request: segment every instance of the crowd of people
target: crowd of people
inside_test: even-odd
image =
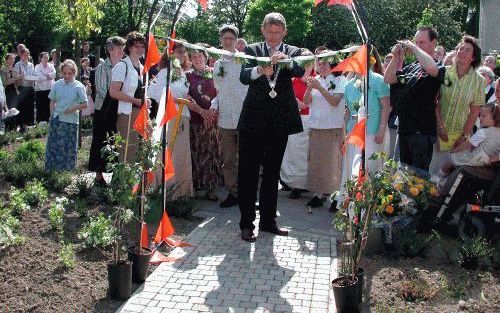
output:
[[[345,181],[358,174],[362,163],[362,152],[358,146],[345,142],[356,123],[366,117],[365,160],[368,174],[381,169],[381,160],[368,160],[373,153],[382,152],[414,169],[419,175],[446,175],[451,166],[465,165],[484,166],[498,161],[500,156],[499,127],[500,113],[496,104],[500,96],[500,84],[495,75],[497,56],[489,55],[483,59],[477,39],[465,35],[453,51],[447,52],[438,43],[438,32],[430,27],[418,28],[413,41],[405,40],[396,42],[391,52],[382,60],[375,47],[370,52],[369,87],[365,90],[361,74],[351,72],[331,72],[339,60],[319,56],[313,63],[301,66],[294,61],[290,67],[277,67],[278,61],[301,55],[313,55],[311,51],[285,44],[286,21],[280,13],[269,13],[262,23],[263,42],[248,45],[235,26],[225,25],[219,29],[220,49],[271,59],[271,64],[261,64],[254,60],[242,64],[232,57],[211,58],[204,49],[187,50],[181,42],[175,42],[172,53],[164,52],[158,65],[149,72],[149,86],[145,87],[142,73],[146,42],[145,36],[137,32],[129,33],[125,39],[117,36],[108,39],[105,46],[106,60],[97,60],[90,52],[89,42],[83,45],[80,72],[72,59],[61,62],[59,71],[60,79],[56,81],[55,53],[41,52],[34,67],[28,48],[20,43],[17,55],[8,53],[1,71],[4,92],[0,93],[2,117],[8,130],[22,131],[36,123],[49,123],[46,163],[47,170],[71,170],[76,164],[79,110],[86,110],[93,118],[93,135],[88,168],[96,173],[96,184],[106,186],[103,173],[107,172],[107,159],[101,152],[109,135],[119,133],[129,143],[120,150],[119,162],[130,162],[135,160],[141,137],[129,126],[137,118],[141,105],[149,105],[151,119],[162,120],[157,115],[164,94],[167,78],[171,80],[171,93],[181,114],[168,124],[167,139],[176,134],[176,146],[170,146],[176,175],[167,182],[172,190],[170,198],[201,196],[217,202],[216,188],[223,183],[228,193],[220,207],[240,206],[242,239],[254,242],[253,224],[257,202],[261,213],[260,228],[278,235],[287,235],[275,224],[278,182],[290,190],[290,198],[296,199],[309,192],[307,207],[320,208],[332,194],[330,210],[336,212]],[[162,184],[162,168],[155,173],[155,187]],[[332,51],[322,45],[314,50],[316,55]],[[407,56],[414,56],[414,62],[404,63]],[[167,77],[167,66],[171,67],[171,77]],[[362,95],[369,93],[368,104]]]

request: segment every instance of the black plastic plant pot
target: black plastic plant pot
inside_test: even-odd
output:
[[[107,264],[108,276],[108,293],[111,298],[118,300],[125,300],[131,297],[132,283],[132,263],[129,261],[122,261],[117,264],[111,263]]]
[[[333,280],[332,285],[337,313],[357,313],[361,312],[361,302],[359,299],[359,281],[357,277],[353,281],[346,277],[340,277]]]
[[[356,276],[358,280],[358,284],[357,284],[359,292],[359,302],[361,303],[363,298],[364,282],[364,269],[362,268],[358,268],[358,270]],[[348,275],[349,274],[343,273],[339,273],[339,277],[344,277]]]
[[[133,263],[132,270],[132,282],[137,283],[143,283],[146,279],[148,275],[149,265],[150,260],[152,255],[152,251],[150,249],[144,248],[137,250],[136,247],[130,247],[128,250],[128,259]]]

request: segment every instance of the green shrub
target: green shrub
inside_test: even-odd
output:
[[[44,165],[41,160],[31,161],[24,161],[18,162],[9,157],[6,161],[0,162],[1,170],[6,180],[11,182],[18,186],[24,186],[28,181],[41,178],[45,174],[44,169]]]
[[[85,247],[99,248],[103,248],[107,247],[111,245],[118,235],[114,226],[112,220],[105,217],[103,213],[101,213],[96,217],[92,217],[82,228],[78,233],[78,238],[82,240]]]
[[[45,147],[43,143],[39,141],[29,141],[23,143],[16,149],[14,153],[14,157],[15,161],[20,162],[32,162],[40,159],[44,157],[45,153]]]
[[[483,261],[487,259],[493,255],[494,250],[484,237],[478,236],[472,238],[465,236],[467,237],[462,238],[462,244],[459,250],[459,262],[464,268],[471,269],[476,269],[481,261]]]
[[[13,245],[19,245],[24,243],[25,238],[18,233],[20,225],[20,223],[18,219],[12,215],[10,208],[5,208],[0,205],[0,250]]]
[[[0,146],[7,145],[16,141],[19,135],[19,133],[18,132],[10,131],[8,133],[7,131],[4,135],[0,135]]]
[[[37,205],[46,201],[48,197],[48,193],[46,189],[42,183],[38,180],[34,180],[34,181],[28,183],[25,188],[24,191],[24,198],[26,203],[32,206],[37,206]]]
[[[8,205],[11,212],[15,215],[19,216],[24,212],[30,210],[31,207],[26,203],[25,196],[22,190],[18,189],[14,187],[11,187],[11,190],[9,196],[9,203]]]
[[[413,257],[422,256],[424,249],[428,247],[433,240],[440,238],[438,233],[434,232],[430,235],[418,233],[415,228],[409,228],[401,229],[396,231],[394,235],[393,241],[394,245],[400,254],[406,257],[413,258]]]
[[[73,185],[73,190],[77,195],[78,197],[83,198],[87,198],[90,194],[92,190],[93,183],[92,179],[87,176],[83,175],[79,175],[76,179]]]
[[[9,155],[7,151],[6,150],[0,149],[0,162],[7,160]]]
[[[66,187],[70,186],[72,182],[72,173],[67,171],[52,171],[47,173],[46,174],[46,187],[50,190],[51,190],[55,192],[61,193],[65,191]]]
[[[88,204],[86,199],[84,199],[78,198],[74,200],[74,208],[80,218],[86,217],[87,216]]]
[[[63,243],[59,252],[59,260],[62,264],[64,268],[69,269],[73,269],[76,265],[76,257],[74,252],[73,245],[69,243]]]
[[[68,203],[67,198],[63,197],[61,198],[56,198],[56,201],[52,202],[50,206],[48,214],[49,214],[49,219],[51,227],[54,231],[62,232],[65,209],[64,206]]]
[[[45,137],[48,135],[48,125],[44,125],[46,126],[39,126],[28,129],[24,134],[24,139],[27,140],[37,139]]]

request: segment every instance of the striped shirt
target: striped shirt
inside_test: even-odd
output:
[[[110,87],[111,81],[111,73],[113,66],[109,58],[107,58],[104,63],[98,65],[95,72],[95,85],[96,93],[94,105],[95,110],[99,110],[102,108],[103,102]]]
[[[484,92],[486,83],[484,78],[471,67],[466,75],[460,78],[458,77],[456,64],[446,68],[446,73],[444,81],[440,88],[441,97],[440,102],[442,119],[445,127],[448,133],[460,133],[462,132],[470,112],[470,105],[484,105],[485,99]]]

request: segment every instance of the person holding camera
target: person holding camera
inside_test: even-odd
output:
[[[429,170],[433,152],[433,145],[436,140],[437,131],[436,122],[436,96],[445,76],[445,68],[442,62],[433,59],[435,49],[437,44],[438,34],[434,28],[428,27],[420,27],[416,33],[414,43],[408,40],[400,41],[392,50],[393,57],[384,74],[384,81],[391,85],[391,101],[397,112],[399,120],[400,160],[421,174],[426,174]],[[403,61],[406,53],[415,55],[416,61],[405,66],[401,71],[397,71],[398,63]]]

